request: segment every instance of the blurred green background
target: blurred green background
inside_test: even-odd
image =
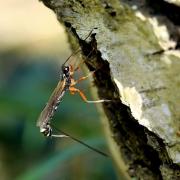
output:
[[[36,122],[39,115],[53,90],[56,86],[60,76],[60,66],[67,57],[69,56],[70,52],[63,28],[59,25],[54,14],[37,0],[33,0],[26,2],[22,0],[8,0],[2,3],[0,10],[4,19],[0,20],[1,27],[0,32],[1,43],[0,46],[0,175],[2,180],[15,179],[28,180],[49,179],[54,180],[59,179],[76,180],[117,179],[114,171],[111,158],[104,157],[69,139],[47,139],[41,134],[36,126]],[[52,121],[55,126],[82,140],[92,146],[105,152],[108,152],[99,117],[95,105],[84,103],[78,95],[72,96],[67,92]],[[86,82],[78,87],[84,90],[88,98],[92,99],[89,92],[89,86],[92,86]]]

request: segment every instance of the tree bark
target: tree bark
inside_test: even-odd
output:
[[[111,102],[107,102],[102,104],[101,114],[103,121],[112,156],[119,170],[123,175],[124,179],[129,179],[133,177],[140,179],[180,179],[180,94],[179,90],[180,80],[180,31],[179,27],[180,23],[180,8],[177,4],[161,0],[156,1],[146,0],[148,1],[106,0],[42,0],[44,4],[55,12],[59,21],[64,25],[73,44],[75,39],[82,49],[82,53],[85,59],[85,62],[90,71],[95,70],[94,82],[98,92],[99,99],[111,99]],[[95,27],[90,38],[84,40],[87,35]]]

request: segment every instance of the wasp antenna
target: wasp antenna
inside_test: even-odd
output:
[[[75,55],[82,50],[79,48],[76,50],[74,50],[76,51],[72,53],[66,60],[63,64],[62,66],[64,66],[71,57]],[[92,29],[87,36],[83,41],[87,40],[90,36],[91,36],[94,29],[99,29],[96,27]]]
[[[93,151],[106,157],[109,157],[108,154],[105,153],[91,146],[76,138],[61,130],[56,128],[56,127],[52,125],[52,127],[58,131],[59,132],[63,134],[59,135],[52,135],[52,137],[61,137],[59,138],[64,137],[68,137],[77,142],[92,150]]]

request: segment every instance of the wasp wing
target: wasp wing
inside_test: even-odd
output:
[[[37,124],[38,127],[43,127],[43,125],[48,123],[53,116],[56,109],[64,94],[65,92],[65,88],[64,90],[65,84],[65,79],[60,81],[59,81],[56,87],[50,97],[45,107],[41,113],[38,119]]]

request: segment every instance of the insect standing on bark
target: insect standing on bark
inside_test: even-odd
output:
[[[78,49],[64,62],[61,68],[61,72],[62,74],[61,78],[53,92],[48,101],[48,102],[38,118],[37,125],[40,129],[40,131],[44,136],[49,137],[57,137],[61,138],[64,137],[68,137],[78,142],[95,151],[103,155],[107,156],[106,154],[92,147],[77,139],[73,137],[61,130],[57,130],[62,133],[57,135],[52,133],[52,129],[50,123],[50,122],[62,99],[66,91],[69,90],[71,94],[73,94],[77,92],[85,102],[90,103],[99,103],[107,101],[109,101],[110,100],[106,100],[88,101],[87,99],[83,92],[78,89],[74,87],[77,83],[87,78],[89,75],[82,77],[79,79],[75,81],[73,78],[74,71],[79,68],[74,69],[72,65],[66,65],[71,57],[72,57],[72,55],[76,54],[81,50],[79,49]],[[93,29],[89,34],[85,39],[85,40],[89,37],[90,37],[93,31]]]

